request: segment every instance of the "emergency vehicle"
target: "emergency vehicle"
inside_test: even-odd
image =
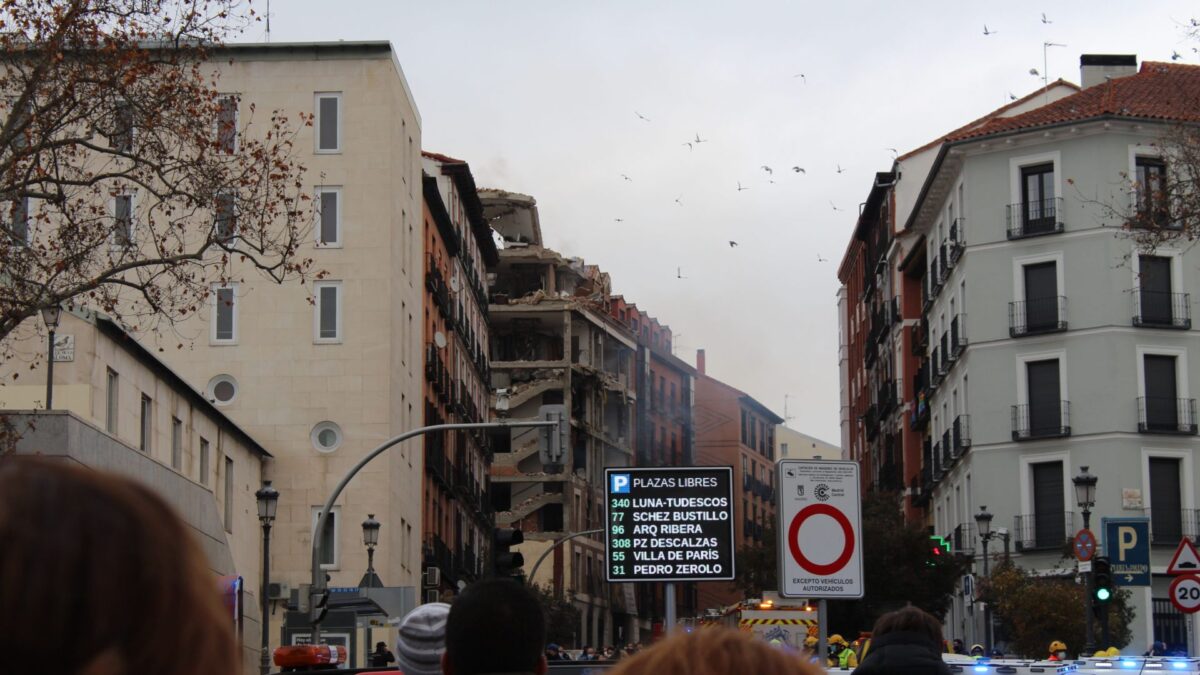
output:
[[[786,645],[797,650],[802,649],[805,638],[816,633],[818,620],[816,607],[803,603],[780,598],[775,593],[766,593],[762,599],[749,600],[728,607],[716,617],[711,617],[700,622],[736,628],[772,644]]]

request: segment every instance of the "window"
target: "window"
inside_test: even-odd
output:
[[[29,197],[23,197],[9,202],[8,213],[9,217],[5,224],[9,231],[9,235],[14,246],[27,246],[30,242],[29,213]]]
[[[208,481],[210,469],[210,445],[207,439],[201,437],[199,443],[199,465],[200,481],[202,485],[208,485]]]
[[[232,154],[236,152],[238,139],[237,132],[239,97],[232,95],[228,95],[218,98],[217,123],[217,145],[220,152],[227,154]]]
[[[1173,278],[1172,257],[1161,255],[1138,255],[1136,259],[1135,291],[1134,296],[1135,306],[1134,325],[1144,327],[1187,329],[1191,327],[1189,294],[1173,293]]]
[[[1182,504],[1180,460],[1176,458],[1160,457],[1150,457],[1149,462],[1149,484],[1151,528],[1151,543],[1173,545],[1177,544],[1184,535],[1182,518],[1183,514]]]
[[[1157,353],[1142,353],[1143,398],[1139,400],[1139,432],[1195,434],[1196,430],[1194,400],[1186,398],[1186,381],[1180,381],[1178,365],[1179,357],[1171,354]]]
[[[214,220],[214,239],[218,244],[233,245],[237,233],[237,213],[236,198],[233,193],[223,192],[217,194],[215,199]]]
[[[1027,431],[1031,438],[1063,436],[1063,404],[1060,383],[1060,371],[1058,358],[1026,362],[1028,395]]]
[[[117,373],[111,369],[107,369],[106,384],[106,432],[116,435],[118,427],[118,397],[119,377]]]
[[[1056,210],[1054,178],[1054,163],[1045,163],[1021,168],[1022,183],[1021,188],[1021,223],[1026,234],[1041,234],[1054,230],[1057,216]]]
[[[211,342],[219,344],[235,344],[237,340],[237,315],[236,284],[230,284],[213,286],[212,324]]]
[[[329,453],[338,449],[342,442],[343,438],[341,429],[335,422],[325,421],[315,425],[310,433],[310,438],[313,444],[314,448],[323,453]]]
[[[340,343],[342,339],[342,286],[340,281],[315,282],[316,296],[315,300],[314,329],[315,334],[314,341],[320,343]]]
[[[127,248],[132,246],[134,242],[134,195],[130,193],[113,195],[113,214],[114,218],[113,239],[113,246],[121,248]]]
[[[317,140],[316,153],[336,153],[341,152],[341,124],[340,111],[341,93],[318,93],[316,97],[316,130]]]
[[[1155,157],[1138,156],[1135,160],[1135,202],[1138,224],[1145,226],[1171,227],[1167,185],[1166,164],[1161,158]]]
[[[317,231],[317,239],[318,245],[326,247],[342,247],[341,225],[342,221],[341,212],[341,195],[342,189],[338,187],[319,187],[317,191],[319,219]]]
[[[322,569],[338,569],[339,563],[339,548],[338,543],[340,524],[340,507],[334,506],[325,522],[319,549],[319,559]],[[321,506],[314,506],[312,510],[312,529],[315,535],[316,529],[321,513]]]
[[[1031,465],[1032,477],[1034,517],[1032,532],[1035,548],[1061,548],[1066,540],[1066,522],[1064,504],[1063,462],[1045,462]]]
[[[226,405],[234,401],[238,393],[238,384],[235,378],[227,374],[221,374],[212,378],[209,382],[207,388],[208,397],[210,401],[218,405]]]
[[[232,458],[226,457],[224,461],[224,527],[227,532],[232,533],[233,517],[234,470],[234,463]]]
[[[1022,265],[1021,272],[1024,291],[1024,299],[1013,304],[1011,316],[1010,333],[1013,337],[1065,330],[1067,326],[1065,312],[1065,298],[1060,296],[1058,284],[1058,268],[1056,260]]]
[[[174,469],[178,470],[182,470],[182,458],[183,426],[182,421],[172,416],[171,458],[171,464]]]
[[[134,110],[132,104],[127,101],[119,101],[114,105],[112,133],[110,143],[113,150],[123,153],[132,153],[134,149]]]
[[[152,427],[153,414],[152,405],[152,401],[148,395],[142,394],[140,402],[140,422],[139,449],[144,452],[149,453],[151,449]]]

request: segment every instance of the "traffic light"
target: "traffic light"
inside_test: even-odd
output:
[[[522,531],[514,528],[495,528],[493,534],[493,573],[497,576],[515,576],[524,563],[523,555],[519,552],[509,550],[511,546],[523,543],[524,539]]]
[[[927,565],[932,566],[936,566],[945,560],[949,559],[951,552],[951,544],[943,537],[932,534],[929,538],[930,542],[929,557],[927,561]]]
[[[542,464],[547,467],[548,472],[559,473],[564,462],[564,454],[569,445],[569,420],[566,415],[565,405],[554,404],[539,406],[539,420],[557,422],[556,426],[546,426],[538,428],[539,434],[539,456]]]
[[[1109,557],[1095,557],[1092,562],[1093,586],[1093,599],[1096,604],[1107,604],[1112,600],[1114,593],[1114,588]]]

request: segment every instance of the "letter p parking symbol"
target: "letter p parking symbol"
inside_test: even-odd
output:
[[[628,494],[630,490],[630,474],[610,474],[610,492],[613,494]]]

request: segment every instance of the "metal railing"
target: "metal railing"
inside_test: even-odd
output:
[[[965,250],[965,220],[962,216],[953,220],[949,230],[948,242],[949,259],[952,264],[956,263]]]
[[[1150,520],[1150,533],[1151,543],[1155,545],[1176,546],[1185,537],[1195,542],[1200,535],[1200,510],[1194,509],[1171,510],[1161,509],[1145,509],[1145,514]]]
[[[968,555],[973,555],[977,538],[974,524],[964,523],[956,526],[950,536],[946,538],[950,540],[952,547],[952,551],[956,553],[964,553]]]
[[[1061,217],[1062,209],[1062,198],[1050,198],[1011,204],[1007,206],[1007,238],[1011,240],[1030,237],[1064,232],[1064,223]]]
[[[1020,515],[1016,515],[1014,523],[1015,543],[1017,551],[1048,550],[1064,548],[1070,534],[1074,534],[1073,517],[1075,513],[1059,511]]]
[[[1012,420],[1012,440],[1028,440],[1069,436],[1071,432],[1069,413],[1070,409],[1069,401],[1063,400],[1054,405],[1031,408],[1028,404],[1013,405],[1011,410]]]
[[[1196,410],[1196,400],[1159,397],[1139,397],[1137,401],[1138,413],[1138,433],[1150,433],[1192,435],[1197,435]]]
[[[1190,295],[1185,293],[1175,293],[1145,290],[1140,288],[1133,289],[1134,311],[1132,322],[1133,326],[1187,330],[1191,328],[1190,307]]]
[[[970,415],[960,415],[954,419],[952,427],[953,446],[955,455],[960,456],[971,446],[970,421]]]
[[[1064,331],[1068,329],[1067,314],[1067,299],[1064,295],[1009,302],[1010,337],[1018,337]]]
[[[965,334],[965,313],[960,313],[952,319],[949,332],[950,336],[950,347],[952,355],[956,358],[964,352],[968,342],[967,337]]]

